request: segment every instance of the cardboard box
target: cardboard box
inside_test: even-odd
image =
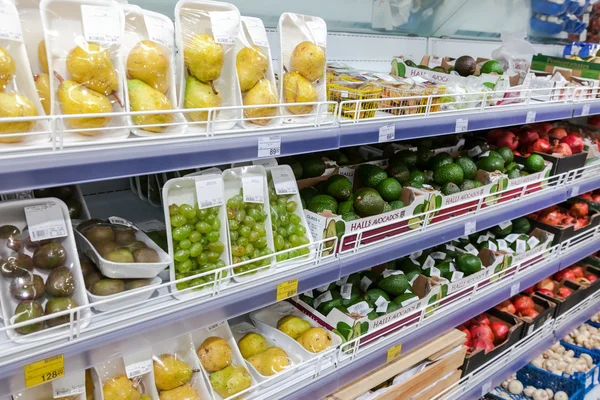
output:
[[[563,314],[576,305],[585,298],[585,292],[580,285],[576,283],[569,280],[562,280],[556,288],[555,287],[554,293],[557,293],[557,290],[562,287],[566,287],[574,291],[572,294],[566,298],[561,300],[561,299],[536,292],[535,295],[547,300],[556,304],[554,318],[557,318]]]
[[[600,64],[595,63],[562,58],[543,55],[534,55],[532,59],[531,70],[543,71],[549,73],[553,73],[557,70],[571,70],[573,76],[591,79],[600,79]]]
[[[486,353],[482,349],[478,349],[475,351],[466,355],[463,366],[463,377],[467,375],[501,353],[521,339],[523,334],[523,323],[516,318],[507,313],[501,312],[495,309],[491,309],[486,312],[491,322],[496,321],[502,321],[509,325],[510,329],[504,342],[496,345],[494,349]]]
[[[506,256],[509,260],[507,265],[511,266],[523,262],[523,260],[530,259],[520,266],[520,271],[522,271],[533,265],[538,264],[543,259],[548,256],[547,250],[552,247],[554,239],[554,234],[548,231],[535,227],[528,235],[537,239],[538,244],[532,248],[530,250],[520,254],[511,253]],[[540,255],[536,257],[532,256]]]
[[[536,318],[521,317],[507,313],[509,315],[513,316],[523,323],[523,327],[522,338],[529,335],[546,323],[546,321],[554,317],[556,308],[556,303],[533,294],[528,296],[534,301],[534,308],[539,314]]]
[[[575,236],[596,228],[600,223],[600,212],[591,209],[589,213],[590,217],[590,222],[588,225],[577,230],[572,225],[567,227],[559,226],[551,226],[534,219],[528,218],[532,226],[536,227],[551,233],[554,235],[553,244],[558,244],[567,240]]]
[[[549,161],[545,161],[546,166],[542,171],[519,177],[518,178],[508,179],[507,191],[501,194],[498,202],[501,203],[537,192],[542,190],[549,185],[547,180],[543,181],[542,180],[550,176],[553,164]]]
[[[583,269],[584,273],[584,277],[589,274],[594,275],[598,280],[588,283],[575,280],[575,282],[582,286],[582,290],[584,293],[584,298],[591,295],[600,289],[600,268],[580,262],[578,263]]]

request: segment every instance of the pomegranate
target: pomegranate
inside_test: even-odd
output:
[[[562,214],[558,211],[552,211],[547,213],[543,213],[538,217],[538,221],[545,224],[553,226],[557,226],[561,223],[563,218]]]
[[[554,274],[553,278],[557,281],[561,281],[563,279],[567,279],[574,280],[576,277],[572,270],[566,269],[563,270],[558,272]]]
[[[542,139],[538,139],[528,146],[527,151],[531,153],[533,152],[548,153],[551,148],[550,143],[546,140]]]
[[[587,274],[586,276],[585,274],[585,277],[588,281],[593,282],[597,281],[598,279],[595,275],[591,274]]]
[[[516,310],[514,306],[511,302],[510,300],[506,300],[496,306],[495,308],[501,311],[506,312],[511,314],[515,314],[516,312]]]
[[[588,201],[594,201],[592,194],[590,192],[580,195],[579,197]]]
[[[588,225],[588,220],[585,218],[578,218],[575,223],[574,228],[576,230],[580,229]]]
[[[574,265],[569,268],[572,271],[576,278],[579,278],[584,276],[584,273],[582,267],[577,265]]]
[[[597,126],[595,127],[600,127],[600,115],[596,115],[589,117],[587,123],[590,125]]]
[[[553,292],[556,286],[556,283],[550,278],[546,278],[536,284],[536,288],[539,289],[545,289],[550,291]]]
[[[539,138],[542,139],[547,140],[545,141],[550,141],[550,140],[549,136],[547,132],[539,132]]]
[[[481,314],[471,319],[470,322],[471,325],[484,324],[489,326],[490,325],[490,321],[487,315],[485,314]]]
[[[499,321],[495,321],[491,323],[490,328],[491,328],[495,338],[495,343],[500,343],[504,341],[508,335],[509,329],[508,325],[506,323]]]
[[[563,143],[558,143],[549,149],[549,153],[552,154],[558,154],[564,156],[569,156],[573,154],[573,153],[571,149],[567,144]]]
[[[550,290],[546,289],[537,289],[536,292],[537,293],[543,294],[552,297],[554,297],[554,293]]]
[[[527,317],[532,319],[537,317],[538,315],[539,317],[539,312],[532,308],[533,309],[527,309],[520,313],[520,317]]]
[[[564,216],[560,224],[562,226],[568,227],[569,226],[573,226],[577,225],[578,222],[577,219],[576,219],[569,215],[565,216]]]
[[[553,127],[551,123],[547,122],[542,122],[537,125],[538,132],[542,132],[547,134]]]
[[[561,128],[553,128],[547,132],[551,138],[557,139],[561,139],[566,136],[567,136],[567,133],[565,129]]]
[[[560,287],[557,291],[557,295],[562,298],[564,299],[566,298],[572,294],[572,290],[566,287]]]
[[[588,204],[584,202],[576,202],[571,205],[571,206],[568,212],[571,215],[577,218],[581,218],[587,216],[589,212]]]
[[[521,145],[526,146],[527,146],[533,143],[539,139],[539,133],[533,130],[524,130],[526,131],[521,131],[519,135],[519,141]]]
[[[581,153],[583,150],[583,140],[578,136],[572,133],[571,133],[560,139],[560,143],[564,143],[566,144],[570,147],[573,154]]]
[[[474,340],[473,345],[474,349],[483,349],[486,354],[494,349],[493,341],[479,338],[479,339]]]
[[[600,203],[600,194],[594,194],[593,198],[593,202]]]
[[[493,129],[486,134],[486,138],[489,143],[495,144],[501,137],[505,135],[506,131],[502,129]]]
[[[515,307],[518,312],[523,312],[523,310],[532,309],[534,308],[534,303],[532,299],[528,296],[522,295],[518,295],[513,298],[513,303]]]
[[[524,290],[523,289],[523,293],[528,294],[532,294],[534,291],[535,286],[532,286],[528,288]]]
[[[490,326],[482,324],[477,324],[479,325],[472,325],[470,329],[471,335],[473,340],[480,339],[482,338],[487,339],[493,342],[494,338],[494,336]]]
[[[508,147],[509,149],[514,151],[517,148],[518,144],[518,138],[511,132],[507,132],[502,136],[497,139],[496,144],[499,147]]]

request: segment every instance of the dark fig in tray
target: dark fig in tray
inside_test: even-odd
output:
[[[20,253],[14,257],[10,257],[6,260],[0,259],[0,272],[4,277],[11,278],[22,276],[28,276],[32,272],[34,267],[32,258],[24,253]]]
[[[75,280],[69,268],[64,266],[63,266],[52,269],[46,280],[46,291],[49,295],[57,297],[67,297],[73,294],[75,290]]]
[[[26,300],[33,300],[41,298],[45,293],[45,287],[43,279],[40,275],[30,273],[26,276],[22,277],[18,277],[13,280],[10,286],[10,294],[16,299],[21,301]]]
[[[46,304],[45,309],[45,315],[49,315],[79,307],[76,301],[70,298],[59,297],[50,299]],[[53,327],[59,325],[65,324],[70,322],[70,314],[65,315],[48,320],[46,322],[49,327]],[[76,314],[74,314],[74,318],[76,318]]]
[[[67,253],[63,246],[59,243],[55,242],[51,242],[40,247],[35,251],[33,258],[34,263],[37,268],[48,270],[64,265],[66,260]]]
[[[44,316],[44,309],[40,302],[36,300],[26,300],[19,303],[16,308],[14,322],[16,324]],[[15,331],[21,334],[30,334],[42,330],[44,327],[44,322],[38,322],[23,326],[15,329]]]

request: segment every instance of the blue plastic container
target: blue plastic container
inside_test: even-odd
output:
[[[599,368],[598,363],[600,360],[600,354],[578,346],[561,341],[560,343],[568,350],[573,350],[575,354],[575,357],[579,357],[582,354],[587,354],[592,357],[593,361],[596,366],[592,369],[586,373],[575,373],[571,375],[569,374],[563,373],[564,376],[578,381],[585,391],[587,393],[592,390],[595,385],[598,384],[598,378]]]
[[[546,34],[554,35],[559,33],[563,31],[565,25],[564,21],[561,23],[557,23],[545,21],[539,19],[533,16],[530,20],[531,29],[534,31]]]
[[[587,321],[586,322],[586,323],[594,327],[599,328],[600,328],[600,323],[597,323],[590,320],[589,320]]]
[[[531,386],[538,388],[550,388],[553,392],[562,391],[566,392],[569,396],[569,400],[584,400],[585,396],[585,391],[578,381],[553,374],[529,364],[519,370],[516,375],[518,380],[522,382],[524,387]]]
[[[568,3],[566,12],[569,13],[574,14],[579,8],[579,4],[577,1],[573,0],[572,0],[568,2]]]
[[[570,5],[570,1],[568,0],[561,4],[558,4],[550,1],[542,0],[531,0],[532,8],[533,13],[539,13],[541,14],[557,16],[565,13]]]

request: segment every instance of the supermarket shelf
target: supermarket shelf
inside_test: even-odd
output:
[[[596,102],[592,101],[582,102],[574,104],[573,111],[573,117],[577,117],[589,115],[600,114],[600,104]]]
[[[466,112],[447,114],[433,113],[426,117],[422,116],[384,119],[374,121],[368,120],[362,120],[357,123],[346,123],[342,120],[340,126],[340,147],[355,146],[379,142],[379,127],[394,123],[396,131],[396,140],[400,140],[457,133],[457,120],[468,120],[467,130],[472,131],[522,124],[526,124],[529,112],[535,112],[535,122],[569,118],[573,117],[573,104],[554,104],[536,105],[532,103],[529,107],[520,105],[510,106],[496,110],[490,108],[483,112]],[[598,106],[600,110],[600,101]]]

